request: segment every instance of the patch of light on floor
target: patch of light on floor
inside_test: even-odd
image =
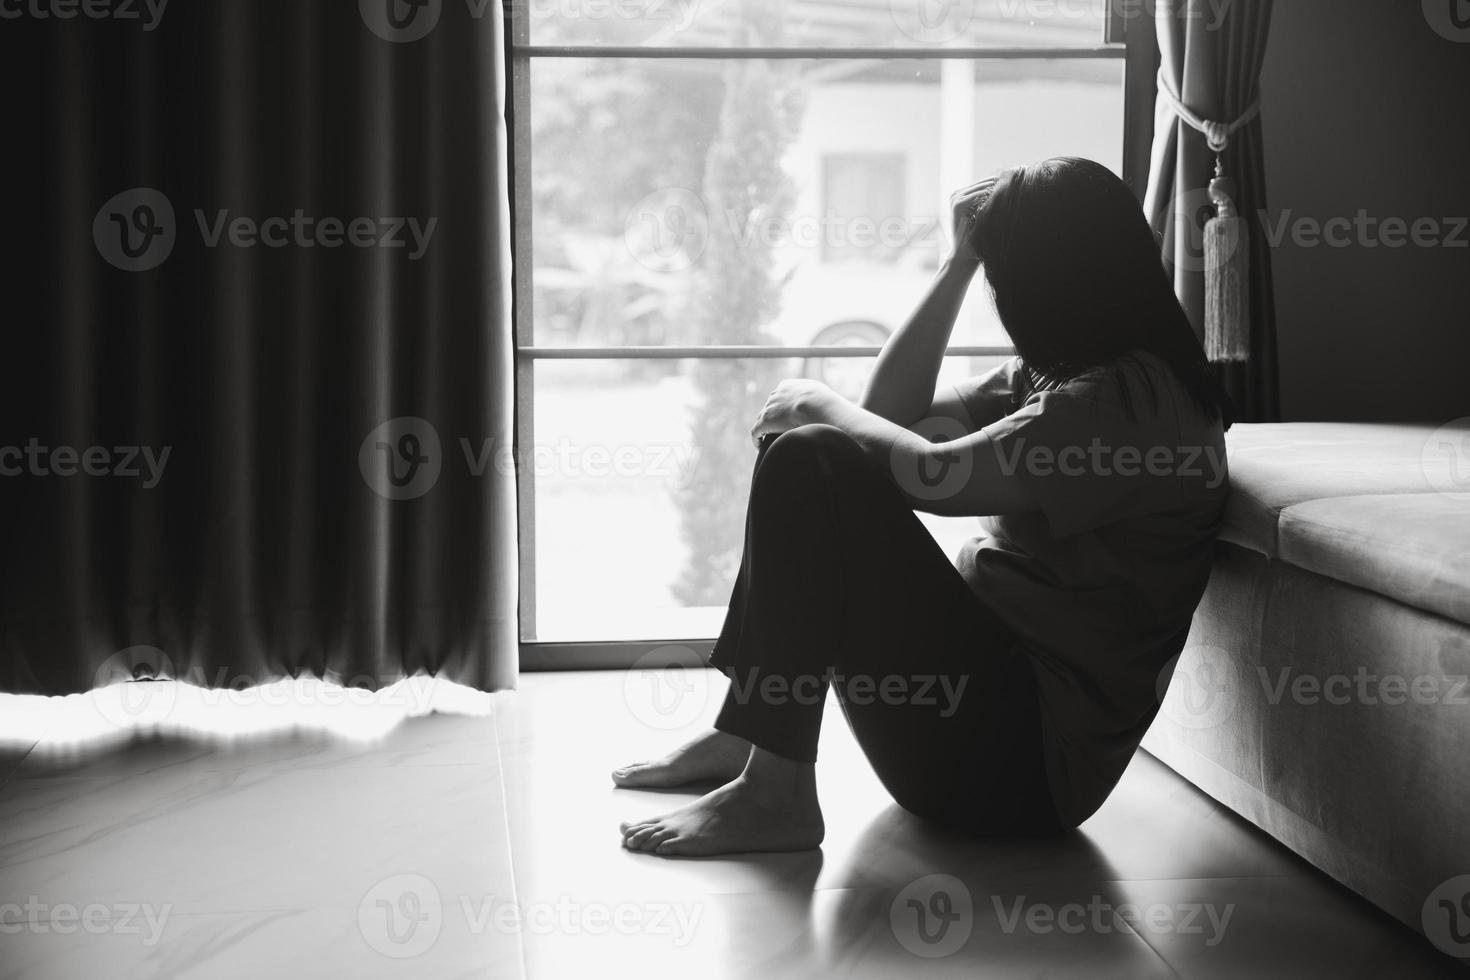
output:
[[[205,688],[185,682],[166,680],[130,681],[112,684],[81,694],[54,697],[0,694],[0,747],[30,746],[40,737],[51,747],[103,745],[142,736],[175,735],[225,741],[301,731],[320,732],[350,740],[371,741],[382,737],[405,719],[435,713],[482,716],[490,714],[494,696],[453,682],[419,674],[373,691],[314,678],[287,678],[243,689]]]

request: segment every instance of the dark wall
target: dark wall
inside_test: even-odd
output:
[[[1429,24],[1436,3],[1443,29],[1453,35],[1448,15],[1456,0],[1277,0],[1263,80],[1269,207],[1273,228],[1288,208],[1293,219],[1357,218],[1360,208],[1376,219],[1435,219],[1435,239],[1447,238],[1470,211],[1470,28],[1449,40]],[[1349,248],[1294,243],[1290,234],[1273,250],[1279,324],[1283,416],[1292,420],[1444,420],[1470,414],[1470,226],[1455,232],[1460,247],[1385,247],[1376,230],[1366,236],[1353,229]]]

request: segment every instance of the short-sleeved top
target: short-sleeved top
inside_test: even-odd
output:
[[[1119,360],[1123,378],[1103,368],[1052,386],[1015,358],[986,375],[956,386],[973,425],[987,432],[1003,471],[1019,473],[1040,505],[1037,511],[981,518],[984,535],[966,543],[955,562],[968,584],[1012,629],[1031,654],[1038,681],[1049,783],[1060,817],[1074,826],[1095,812],[1115,786],[1159,708],[1161,670],[1178,654],[1207,581],[1228,484],[1223,427],[1200,412],[1167,363],[1147,351]],[[1131,394],[1131,417],[1123,398],[1120,379]]]

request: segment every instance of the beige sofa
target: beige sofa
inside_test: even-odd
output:
[[[1470,880],[1470,863],[1470,536],[1470,418],[1444,427],[1350,424],[1238,425],[1228,436],[1232,489],[1214,571],[1177,668],[1160,680],[1168,686],[1163,706],[1143,746],[1211,796],[1257,825],[1317,867],[1413,927],[1452,955],[1470,956]]]

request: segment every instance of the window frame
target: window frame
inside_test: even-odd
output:
[[[1142,199],[1149,162],[1158,55],[1152,19],[1126,16],[1120,5],[1110,4],[1102,45],[1083,48],[886,47],[882,48],[621,46],[603,45],[531,45],[527,20],[508,6],[505,13],[506,74],[512,208],[512,255],[530,258],[532,237],[530,202],[529,72],[532,60],[553,58],[763,60],[962,60],[1122,60],[1124,72],[1123,178]],[[626,669],[655,651],[661,665],[703,666],[715,640],[709,636],[675,639],[562,641],[536,640],[536,526],[534,473],[517,466],[519,659],[521,671],[584,669]],[[522,447],[534,445],[534,370],[539,361],[568,360],[742,358],[875,357],[879,347],[815,346],[540,346],[524,341],[534,338],[531,261],[514,261],[512,304],[516,459]],[[947,356],[988,357],[1013,355],[1011,347],[957,346],[947,349]]]

